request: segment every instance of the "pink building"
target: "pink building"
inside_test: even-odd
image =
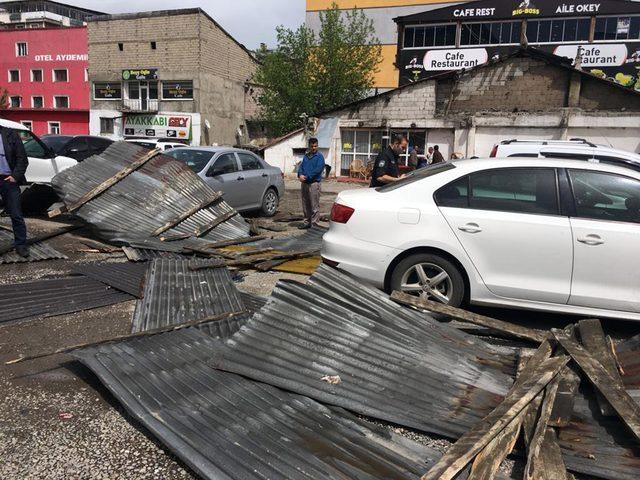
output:
[[[7,90],[9,95],[9,108],[0,110],[0,117],[22,123],[30,127],[36,135],[53,134],[89,134],[89,99],[87,27],[73,27],[71,28],[56,28],[0,30],[0,91]]]

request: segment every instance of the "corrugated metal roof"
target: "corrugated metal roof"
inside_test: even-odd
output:
[[[146,262],[150,260],[161,258],[182,259],[186,259],[194,255],[186,255],[178,253],[144,248],[140,248],[125,246],[122,249],[128,259],[133,262]]]
[[[439,455],[434,451],[355,417],[342,409],[324,406],[309,398],[293,394],[232,374],[215,370],[208,364],[217,347],[213,340],[196,330],[190,329],[123,343],[107,345],[73,354],[95,372],[102,381],[124,405],[126,409],[197,473],[206,479],[300,479],[309,480],[332,479],[417,479],[428,470]]]
[[[76,214],[96,228],[100,236],[111,242],[140,242],[149,238],[159,228],[216,195],[214,191],[185,164],[165,155],[158,155],[77,210]],[[116,142],[101,154],[92,157],[73,167],[62,172],[53,179],[53,185],[65,204],[70,205],[79,200],[85,194],[116,174],[144,153],[148,153],[147,149],[125,142]],[[167,248],[186,245],[198,247],[208,242],[248,237],[249,226],[240,215],[236,215],[215,228],[201,238],[171,242],[166,242]],[[200,210],[163,234],[169,236],[194,232],[199,227],[205,225],[233,210],[226,202],[220,201],[207,208]],[[154,238],[153,242],[162,247],[164,243]]]
[[[8,264],[33,262],[56,259],[67,259],[68,257],[53,248],[50,242],[45,241],[30,245],[30,256],[27,258],[23,258],[14,251],[12,251],[0,256],[0,264]],[[0,245],[12,244],[14,240],[13,233],[0,229]]]
[[[147,268],[147,264],[129,263],[131,262],[119,263],[105,263],[82,263],[74,265],[72,272],[91,278],[119,290],[139,298],[142,296],[142,285]]]
[[[191,271],[190,266],[203,264],[200,260],[188,260],[156,259],[150,263],[146,278],[143,299],[138,302],[134,315],[132,332],[149,330],[207,318],[220,315],[224,313],[239,312],[247,310],[227,268],[213,268]],[[233,318],[219,327],[232,331],[237,330],[246,319],[241,320]],[[212,335],[217,336],[215,328]]]
[[[245,245],[257,248],[273,248],[277,250],[287,251],[298,250],[321,250],[322,244],[322,238],[328,229],[316,226],[305,230],[303,234],[295,236],[267,239]]]
[[[109,287],[102,283],[86,277],[69,277],[14,284],[0,285],[0,323],[15,320],[37,317],[47,317],[91,309],[127,301],[134,299],[134,297]]]
[[[344,298],[314,285],[281,282],[274,291],[269,302],[235,335],[220,345],[212,364],[224,370],[233,372],[369,416],[411,427],[452,437],[460,436],[497,406],[513,383],[515,356],[500,353],[498,349],[453,328],[394,304],[382,293],[358,283],[352,286],[342,273],[323,267],[312,277],[318,282],[331,283],[340,278],[347,280],[334,286]],[[340,376],[341,384],[333,385],[321,380],[324,376]]]
[[[268,302],[268,298],[261,296],[245,292],[240,292],[240,296],[244,304],[246,309],[252,312],[258,311]]]

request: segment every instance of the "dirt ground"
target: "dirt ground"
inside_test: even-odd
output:
[[[75,344],[100,340],[130,332],[134,301],[67,315],[22,321],[0,325],[0,479],[182,479],[195,478],[189,469],[154,440],[143,427],[130,417],[90,371],[67,355],[57,355],[12,366],[4,366],[5,362],[23,355],[37,353]],[[54,246],[70,259],[11,265],[0,265],[0,285],[67,275],[74,263],[101,261],[123,262],[127,259],[121,254],[98,254],[78,251],[87,247],[80,242],[84,236],[92,237],[88,230],[83,229],[52,239]],[[272,272],[262,273],[248,271],[238,286],[240,290],[268,296],[279,279],[288,278],[305,281],[304,276]],[[507,311],[483,310],[491,315],[536,327],[562,327],[573,319],[546,314]],[[347,188],[362,188],[356,185],[328,182],[323,185],[321,212],[328,213],[337,193]],[[287,193],[281,204],[281,212],[300,212],[299,183],[287,180]],[[399,432],[442,451],[450,442],[398,428]],[[639,332],[636,325],[623,322],[612,322],[605,327],[613,336],[626,336]],[[44,232],[58,227],[60,223],[32,217],[27,223],[31,232]],[[300,234],[294,224],[283,235]],[[71,218],[64,218],[60,221],[66,224],[76,222]]]

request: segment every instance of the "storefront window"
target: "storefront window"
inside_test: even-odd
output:
[[[374,161],[382,148],[382,143],[383,131],[379,130],[345,130],[341,130],[341,175],[345,176],[349,175],[350,167],[354,162],[360,162],[365,166],[369,163]]]
[[[435,25],[415,27],[406,27],[404,33],[404,48],[418,48],[440,46],[455,46],[457,27],[455,24],[448,24],[444,25]]]
[[[578,41],[584,42],[589,40],[590,25],[591,20],[587,18],[580,19],[539,20],[527,20],[527,38],[530,43],[551,43],[574,42]]]
[[[408,142],[408,147],[406,152],[401,155],[400,165],[408,166],[409,155],[416,146],[419,150],[419,158],[425,158],[425,151],[427,136],[427,132],[424,130],[416,130],[408,131],[404,131],[392,131],[390,135],[398,134],[407,138]]]
[[[516,44],[520,43],[521,24],[520,20],[515,22],[474,23],[462,25],[460,46],[485,45]]]

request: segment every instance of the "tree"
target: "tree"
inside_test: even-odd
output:
[[[360,10],[341,12],[334,2],[331,9],[320,14],[321,27],[317,35],[304,25],[295,30],[278,27],[277,32],[278,45],[272,52],[263,47],[256,53],[260,64],[254,79],[263,89],[257,100],[262,108],[263,119],[275,135],[280,135],[300,127],[304,116],[311,116],[366,97],[374,84],[374,76],[381,61],[381,48],[378,40],[375,36],[373,22]]]
[[[0,86],[0,110],[9,108],[9,93],[7,89],[5,88],[1,88]]]

